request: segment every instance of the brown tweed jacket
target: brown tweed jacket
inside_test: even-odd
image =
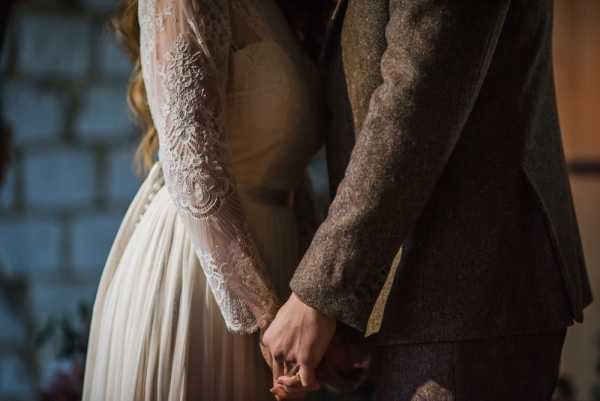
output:
[[[555,102],[551,52],[552,0],[343,0],[332,22],[323,58],[324,73],[331,115],[327,141],[330,175],[334,197],[326,220],[320,227],[291,281],[291,289],[305,302],[362,332],[397,249],[405,247],[387,306],[380,338],[389,343],[454,340],[553,330],[582,320],[582,309],[592,301],[564,159]]]

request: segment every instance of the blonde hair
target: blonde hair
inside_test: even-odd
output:
[[[112,19],[111,24],[119,40],[127,52],[133,64],[128,86],[128,104],[137,122],[142,130],[142,138],[135,153],[135,165],[137,173],[146,174],[156,159],[158,148],[158,136],[151,117],[144,82],[141,72],[140,55],[140,36],[138,18],[138,0],[124,0],[118,14]]]

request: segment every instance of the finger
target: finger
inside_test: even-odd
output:
[[[277,401],[281,401],[281,400],[285,399],[285,398],[287,394],[284,387],[283,386],[275,385],[274,387],[270,389],[270,391],[275,397]]]
[[[264,347],[261,343],[259,347],[263,358],[268,366],[272,369],[272,357],[268,348]]]
[[[307,389],[319,389],[319,384],[316,377],[315,370],[307,365],[300,365],[299,374],[301,381],[303,387]]]
[[[272,361],[273,385],[274,384],[275,384],[277,379],[282,376],[284,375],[284,363],[282,359],[283,358],[274,357],[273,356]]]
[[[276,385],[271,391],[276,397],[279,401],[291,399],[302,399],[306,397],[308,393],[308,391],[300,387],[298,388],[291,388],[281,385]]]
[[[289,363],[287,362],[286,361],[283,365],[283,375],[284,377],[289,375],[290,374],[289,371],[290,370],[289,367]]]
[[[297,375],[293,375],[295,376],[283,376],[277,379],[277,380],[276,384],[280,384],[290,388],[301,387],[302,387],[302,383],[299,376]]]
[[[284,376],[291,377],[297,375],[297,374],[299,370],[299,366],[296,362],[286,361],[284,365]]]

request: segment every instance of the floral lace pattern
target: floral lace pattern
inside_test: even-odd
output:
[[[227,324],[229,329],[236,332],[245,331],[255,331],[257,326],[253,316],[249,310],[238,298],[231,296],[226,283],[232,282],[232,268],[233,264],[230,262],[223,262],[222,258],[223,254],[221,250],[217,249],[216,252],[209,252],[202,250],[197,251],[199,257],[215,299],[222,311],[227,311]]]
[[[170,163],[171,191],[178,194],[174,200],[178,207],[188,211],[191,215],[197,218],[209,216],[220,207],[222,201],[231,191],[231,183],[223,164],[224,154],[222,133],[225,132],[217,110],[211,110],[207,105],[207,92],[203,84],[205,77],[205,71],[202,67],[201,52],[194,52],[190,43],[183,35],[179,34],[160,73],[166,90],[166,98],[163,113],[170,120],[165,130],[165,143],[168,147],[170,158],[177,161]]]
[[[278,300],[266,275],[264,267],[249,232],[232,178],[227,169],[227,152],[225,137],[224,107],[228,62],[232,44],[228,0],[139,0],[141,64],[150,107],[159,138],[160,146],[159,154],[163,168],[165,183],[173,201],[180,213],[213,293],[229,329],[238,332],[252,332],[268,323],[276,311]]]

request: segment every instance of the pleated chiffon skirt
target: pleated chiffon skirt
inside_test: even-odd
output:
[[[260,401],[274,399],[268,390],[271,386],[271,375],[258,350],[257,335],[239,335],[228,332],[183,225],[162,181],[161,166],[157,164],[152,170],[133,201],[124,219],[110,253],[99,286],[94,306],[86,366],[83,401],[174,401],[195,400],[218,401]],[[292,211],[286,207],[261,204],[242,198],[251,229],[277,288],[285,297],[288,282],[298,260],[297,231]]]

